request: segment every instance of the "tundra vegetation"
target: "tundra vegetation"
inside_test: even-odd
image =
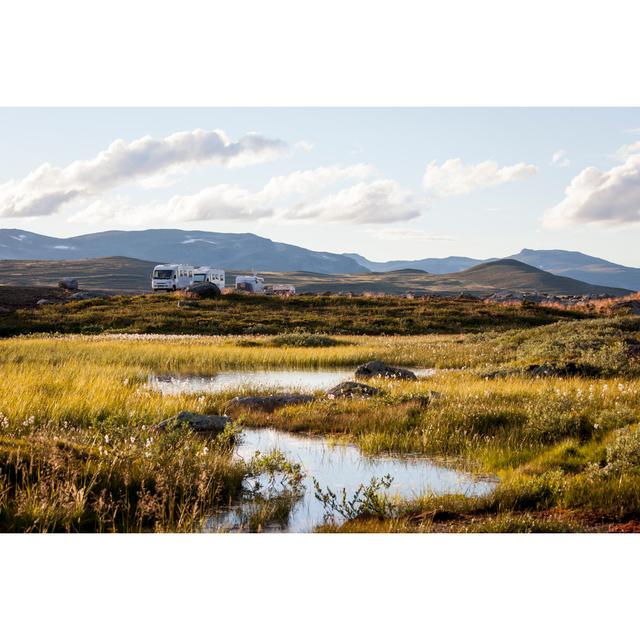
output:
[[[3,338],[0,350],[0,531],[193,531],[206,529],[210,513],[254,491],[253,511],[246,515],[245,530],[263,530],[271,520],[285,520],[298,490],[300,469],[274,452],[243,462],[232,454],[243,427],[269,427],[356,443],[365,453],[424,455],[473,473],[498,475],[500,482],[485,497],[425,495],[408,501],[383,499],[378,492],[388,481],[380,478],[350,501],[317,486],[317,493],[325,508],[348,518],[342,525],[327,520],[324,531],[623,531],[638,528],[640,508],[640,318],[630,315],[602,316],[596,312],[533,308],[527,305],[467,305],[467,301],[423,301],[390,299],[372,307],[361,299],[307,300],[299,306],[248,302],[241,315],[218,300],[198,303],[209,332],[230,335],[198,336],[198,322],[169,323],[179,310],[166,298],[114,299],[101,317],[102,301],[87,301],[13,313],[2,326],[14,335],[40,329],[63,331],[136,330],[131,334],[70,335],[41,333]],[[232,414],[234,422],[221,436],[206,439],[183,427],[159,433],[152,426],[181,411],[222,414],[237,391],[165,395],[147,388],[148,375],[160,372],[212,375],[220,371],[241,369],[354,367],[373,358],[398,366],[437,368],[436,376],[416,381],[368,380],[383,393],[365,398],[329,398],[319,392],[311,402],[280,408],[268,413],[243,408]],[[369,314],[373,333],[392,331],[394,325],[412,328],[395,335],[359,335],[348,328],[366,324]],[[249,312],[255,304],[262,318],[260,331]],[[287,479],[285,490],[274,490],[276,474]],[[183,335],[144,335],[157,328]],[[142,312],[135,305],[148,305],[147,321]],[[204,316],[209,307],[220,312]]]
[[[288,297],[229,294],[215,300],[200,300],[184,305],[179,294],[161,294],[137,296],[119,296],[62,302],[56,292],[55,304],[18,308],[7,314],[0,314],[0,336],[40,332],[53,332],[95,334],[119,332],[168,334],[230,335],[273,335],[299,332],[350,335],[415,335],[438,333],[480,332],[500,328],[525,328],[552,323],[559,320],[583,318],[596,314],[592,306],[571,309],[530,304],[486,304],[480,299],[435,297],[408,299],[395,296],[320,296],[307,295]]]

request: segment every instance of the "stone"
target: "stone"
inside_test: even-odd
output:
[[[0,315],[7,314],[11,312],[11,310],[10,309],[6,307],[0,306]]]
[[[198,308],[198,303],[194,300],[184,299],[177,301],[177,307],[180,308]]]
[[[411,371],[407,369],[388,365],[381,361],[375,360],[361,365],[356,369],[355,376],[363,378],[380,377],[384,378],[408,380],[417,380],[417,376]]]
[[[218,298],[221,294],[220,289],[215,284],[207,282],[200,283],[195,283],[188,286],[185,290],[184,295],[189,298],[204,299]]]
[[[347,381],[339,384],[327,391],[327,396],[331,399],[339,398],[370,397],[380,394],[381,390],[378,389],[365,384],[352,381]]]
[[[232,399],[226,407],[226,411],[232,411],[238,409],[247,409],[268,412],[272,412],[277,409],[286,406],[307,403],[315,399],[313,395],[305,394],[274,394],[263,396],[239,396]]]
[[[42,298],[44,299],[40,299],[35,303],[39,306],[42,306],[51,304],[55,304],[54,301],[48,300],[50,299]]]
[[[560,377],[569,376],[596,376],[600,374],[600,370],[595,366],[583,363],[569,362],[559,364],[545,363],[541,365],[530,365],[525,369],[525,373],[537,377],[543,377],[556,376]]]
[[[79,287],[77,278],[67,277],[62,277],[58,282],[58,287],[68,290],[78,290]]]
[[[625,300],[614,302],[611,306],[611,310],[614,312],[620,312],[627,313],[633,315],[640,315],[640,300],[636,299],[629,300]]]
[[[183,411],[159,423],[152,428],[163,432],[169,429],[174,429],[184,425],[195,432],[201,434],[212,434],[216,435],[223,432],[226,427],[231,421],[230,417],[225,416],[205,414],[201,414],[185,411]]]

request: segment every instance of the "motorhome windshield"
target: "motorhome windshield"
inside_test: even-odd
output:
[[[156,270],[155,272],[154,270],[153,278],[160,279],[170,279],[173,277],[174,271],[172,270]]]

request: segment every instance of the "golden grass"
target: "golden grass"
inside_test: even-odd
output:
[[[458,515],[484,508],[483,523],[471,522],[466,530],[530,530],[557,527],[544,518],[529,519],[516,514],[552,509],[595,510],[617,520],[632,517],[640,505],[636,440],[628,436],[640,422],[640,381],[633,369],[599,378],[571,377],[534,378],[523,374],[487,379],[474,370],[445,371],[444,367],[471,367],[490,363],[521,362],[549,354],[567,355],[564,349],[600,364],[611,361],[610,371],[625,363],[620,335],[593,321],[585,321],[573,332],[579,337],[567,348],[567,325],[495,336],[339,337],[345,344],[328,347],[274,347],[268,337],[63,337],[35,336],[0,340],[0,450],[6,467],[17,477],[0,479],[0,528],[47,530],[91,530],[97,526],[110,530],[186,530],[200,522],[208,506],[237,489],[243,473],[220,452],[206,464],[193,456],[200,444],[188,439],[161,451],[152,466],[138,444],[150,425],[182,410],[221,414],[233,392],[166,396],[146,388],[147,375],[154,372],[208,374],[231,369],[347,367],[375,358],[402,365],[443,368],[434,377],[414,382],[376,380],[371,382],[385,393],[378,398],[331,400],[320,397],[308,404],[287,407],[270,414],[246,411],[236,416],[241,424],[310,432],[357,443],[365,452],[422,454],[441,458],[475,471],[499,473],[503,481],[493,496],[472,502],[472,507],[457,505]],[[402,518],[376,524],[373,530],[412,530],[414,511],[427,508],[423,504],[406,507]],[[94,486],[107,488],[117,514],[103,506]],[[104,437],[119,444],[108,457],[102,453]],[[156,489],[174,470],[181,470],[163,491]],[[189,485],[204,487],[191,493]],[[215,477],[215,486],[204,480]],[[128,517],[118,520],[124,509]]]

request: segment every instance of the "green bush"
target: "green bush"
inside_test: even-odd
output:
[[[349,344],[345,342],[322,334],[298,333],[283,334],[273,338],[269,342],[270,345],[278,347],[288,346],[293,347],[328,347]]]

